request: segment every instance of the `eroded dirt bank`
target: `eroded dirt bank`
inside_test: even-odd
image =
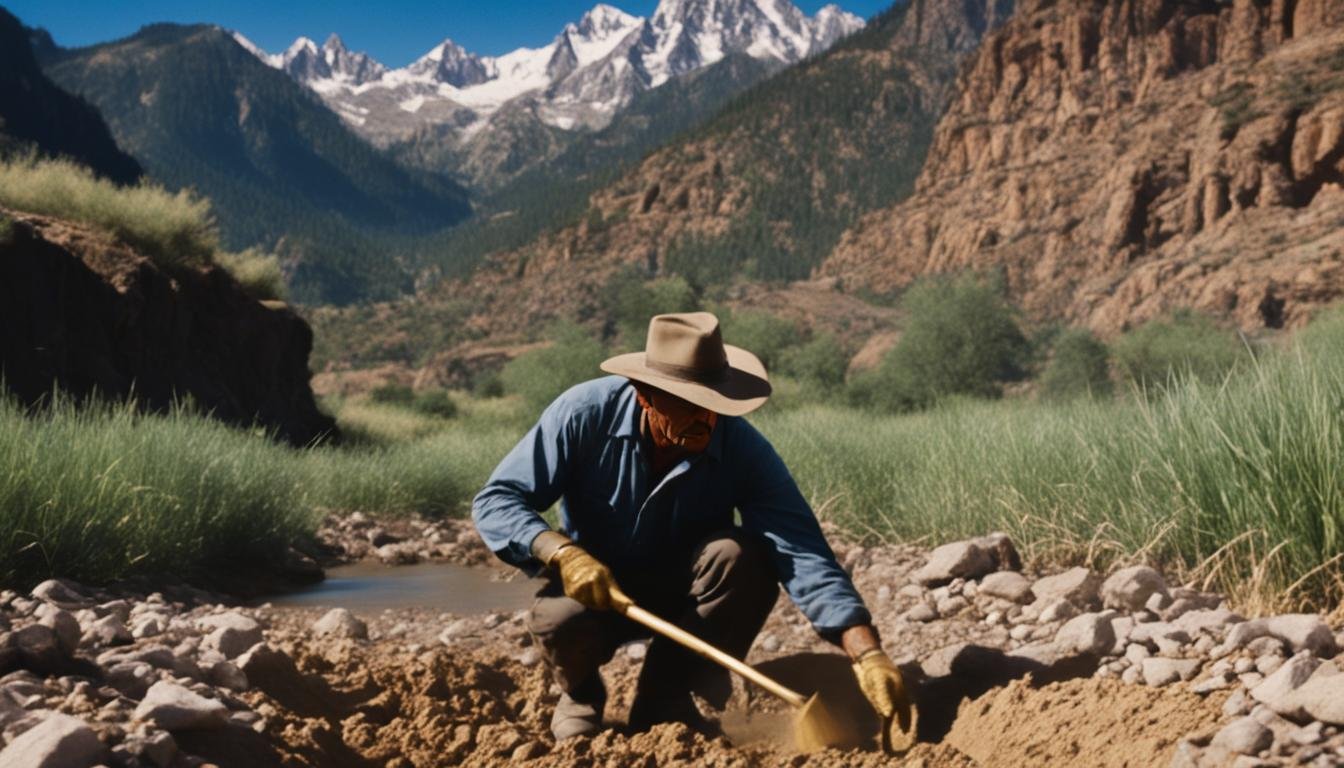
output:
[[[787,715],[779,703],[739,685],[721,718],[727,737],[709,739],[675,724],[632,735],[622,729],[645,644],[627,644],[604,670],[611,695],[606,714],[613,728],[594,738],[553,743],[547,723],[557,695],[517,609],[464,615],[413,608],[376,612],[233,605],[215,595],[180,587],[149,595],[48,581],[28,594],[0,593],[0,765],[224,766],[657,765],[923,766],[1344,764],[1344,699],[1336,684],[1339,632],[1314,615],[1248,621],[1229,610],[1220,597],[1166,584],[1156,571],[1130,567],[1104,578],[1085,569],[1025,575],[1006,537],[987,537],[936,549],[836,547],[872,607],[886,647],[920,689],[922,744],[899,760],[869,750],[796,755],[787,743]],[[859,719],[869,718],[845,660],[813,634],[787,599],[781,598],[748,660],[800,690],[820,689]],[[393,562],[426,559],[472,564],[507,579],[462,523],[379,525],[359,518],[333,520],[321,536],[333,559],[373,555]]]

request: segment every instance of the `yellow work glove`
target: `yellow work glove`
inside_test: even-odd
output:
[[[558,568],[564,591],[567,596],[590,608],[598,610],[622,610],[634,603],[619,588],[610,569],[568,538],[553,531],[541,534],[532,549],[547,566]]]
[[[913,744],[915,736],[915,711],[901,673],[892,660],[880,648],[874,648],[862,654],[852,666],[861,689],[883,722],[883,742],[886,749],[899,752],[909,749]]]

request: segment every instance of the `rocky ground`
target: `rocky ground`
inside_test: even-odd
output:
[[[149,593],[47,581],[25,594],[0,592],[0,766],[404,766],[521,764],[540,765],[918,765],[922,766],[1125,765],[1344,765],[1343,633],[1316,615],[1288,615],[1245,620],[1218,596],[1167,584],[1160,573],[1138,565],[1104,576],[1080,568],[1047,575],[1024,573],[1011,542],[1000,535],[927,549],[837,545],[837,552],[871,605],[888,650],[919,685],[921,745],[901,759],[864,750],[797,755],[787,746],[788,715],[776,701],[739,687],[721,719],[727,737],[709,739],[675,724],[632,735],[621,728],[646,643],[631,643],[604,669],[613,695],[606,714],[615,727],[595,738],[552,743],[546,725],[557,695],[518,612],[458,615],[411,609],[356,616],[347,611],[242,605],[186,586]],[[319,535],[329,559],[444,560],[495,569],[507,579],[465,523],[410,521],[388,524],[353,516],[331,520]],[[819,690],[858,719],[868,718],[844,659],[814,634],[783,597],[748,659],[789,685]]]

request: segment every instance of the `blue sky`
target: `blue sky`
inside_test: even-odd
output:
[[[567,21],[576,20],[598,0],[489,0],[432,2],[357,0],[133,0],[126,2],[101,0],[0,0],[23,24],[45,27],[63,47],[83,46],[129,35],[146,23],[159,21],[215,23],[241,32],[272,53],[284,49],[300,34],[322,41],[333,31],[339,33],[349,48],[366,51],[389,66],[403,66],[449,36],[468,49],[484,55],[500,54],[521,46],[541,46],[550,40]],[[830,1],[866,19],[890,5],[890,0],[793,0],[809,15]],[[657,0],[608,0],[609,4],[633,14],[648,16],[657,5]]]

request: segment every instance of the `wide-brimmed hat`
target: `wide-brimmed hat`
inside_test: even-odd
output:
[[[723,343],[718,320],[713,314],[704,312],[655,315],[650,321],[645,351],[613,356],[599,366],[604,371],[645,383],[719,414],[733,416],[743,415],[761,406],[772,393],[765,367],[755,355],[744,349]]]

